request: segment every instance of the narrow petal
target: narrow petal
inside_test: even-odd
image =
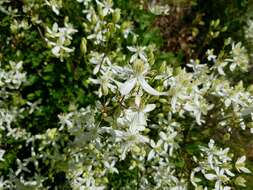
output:
[[[133,54],[135,55],[132,55],[130,59],[130,63],[132,63],[137,59],[138,55],[137,54]]]
[[[139,57],[145,62],[147,62],[148,61],[146,56],[145,53],[139,53]]]
[[[146,106],[143,111],[144,112],[146,113],[151,111],[155,109],[156,105],[154,104],[150,104],[146,105]]]
[[[236,164],[240,164],[245,162],[246,160],[246,156],[243,156],[239,158],[236,162]]]
[[[247,168],[245,167],[241,167],[240,170],[245,173],[251,173],[251,171]]]
[[[205,178],[212,181],[212,180],[216,179],[216,175],[212,174],[205,174]]]
[[[127,49],[132,52],[136,52],[137,50],[137,49],[131,46],[127,46]]]
[[[141,86],[143,89],[144,90],[148,93],[152,95],[157,96],[161,95],[163,94],[157,91],[149,85],[143,77],[139,77],[139,81]]]
[[[155,157],[155,151],[153,149],[149,152],[147,160],[149,161],[150,160]]]
[[[55,46],[52,50],[52,52],[55,56],[59,56],[60,46]]]
[[[137,79],[135,78],[133,78],[128,80],[120,86],[120,91],[122,95],[126,95],[130,93],[130,92],[134,87],[137,81]]]

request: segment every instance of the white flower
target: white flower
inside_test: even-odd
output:
[[[198,94],[194,94],[192,98],[184,105],[184,109],[190,112],[195,116],[197,124],[200,125],[205,122],[203,121],[205,120],[201,120],[201,115],[203,114],[207,114],[208,110],[212,109],[213,105],[207,105],[207,104],[203,98]]]
[[[53,46],[53,48],[51,50],[53,55],[57,56],[55,57],[60,57],[60,60],[63,61],[63,57],[69,55],[65,53],[67,53],[74,52],[74,48],[69,48],[67,47],[70,43],[72,39],[72,34],[76,33],[78,31],[72,27],[72,25],[66,22],[64,24],[65,27],[59,27],[57,23],[54,23],[52,29],[51,29],[47,27],[46,29],[47,31],[46,36],[49,37],[45,39],[49,46]]]
[[[72,123],[71,119],[73,115],[73,113],[69,113],[67,114],[59,114],[58,117],[60,119],[60,123],[61,125],[60,130],[64,130],[62,129],[66,126],[69,128],[73,127],[73,123]]]
[[[113,160],[110,164],[108,161],[105,161],[103,162],[105,167],[110,171],[108,172],[117,173],[118,175],[119,172],[117,168],[115,167],[116,161],[117,160]]]
[[[112,74],[112,72],[108,71],[106,73],[102,72],[103,75],[96,79],[89,78],[90,81],[95,84],[99,84],[100,86],[99,91],[98,89],[98,94],[100,98],[103,95],[107,95],[109,92],[109,88],[113,93],[116,89],[116,87],[113,83]]]
[[[127,49],[132,52],[135,53],[131,56],[130,63],[132,63],[138,59],[139,58],[146,63],[148,61],[147,56],[145,52],[146,47],[138,47],[128,46]]]
[[[103,8],[102,12],[103,16],[105,16],[109,14],[114,12],[114,9],[112,7],[113,5],[112,0],[104,0],[101,2],[97,0],[96,1],[96,3]]]
[[[231,56],[232,57],[225,60],[226,62],[230,63],[229,69],[231,70],[229,71],[234,71],[236,67],[238,67],[243,71],[247,71],[248,68],[249,58],[246,51],[245,47],[242,46],[241,42],[237,43],[232,43],[232,49],[230,53]]]
[[[130,129],[131,127],[133,131],[134,130],[140,131],[144,130],[147,125],[147,116],[146,116],[148,112],[150,112],[155,109],[155,104],[150,104],[146,105],[146,106],[142,108],[138,108],[136,112],[133,112],[133,116],[132,121],[130,125]]]
[[[216,180],[215,185],[215,190],[223,190],[225,189],[227,190],[231,187],[223,187],[223,184],[227,182],[228,180],[229,182],[229,178],[225,175],[224,171],[225,173],[224,169],[221,169],[217,167],[215,169],[216,174],[214,174],[208,173],[204,175],[206,179],[211,180],[209,181],[213,181]]]
[[[245,167],[246,156],[244,156],[240,157],[236,162],[235,165],[236,169],[240,172],[249,173],[251,173],[251,171]]]
[[[153,142],[155,141],[153,140],[150,141],[150,145],[152,148],[148,155],[147,159],[148,161],[154,158],[154,156],[155,158],[157,154],[158,156],[160,152],[161,154],[163,141],[160,139],[156,142],[158,143]]]
[[[48,0],[50,1],[46,0],[45,0],[46,4],[52,8],[53,12],[57,15],[61,14],[60,13],[59,10],[62,6],[62,1],[60,0]]]
[[[152,95],[157,96],[161,95],[165,95],[165,93],[162,93],[157,91],[149,85],[145,79],[145,76],[148,72],[148,67],[142,61],[138,59],[134,63],[132,71],[132,76],[127,81],[120,85],[120,91],[123,96],[128,95],[136,85],[140,85],[141,86],[143,90]]]
[[[124,160],[128,151],[135,145],[141,143],[147,143],[149,142],[149,138],[140,134],[138,131],[131,129],[130,129],[126,131],[116,130],[114,130],[115,135],[116,137],[116,141],[122,141],[123,139],[122,150],[121,159]]]
[[[16,176],[18,176],[22,171],[29,172],[31,171],[26,167],[28,163],[28,162],[25,163],[18,159],[16,160],[18,167],[18,168],[15,173]]]
[[[108,56],[107,57],[104,53],[92,52],[91,51],[91,56],[90,63],[94,64],[95,66],[95,68],[93,70],[93,74],[96,75],[101,69],[104,70],[105,70],[105,66],[111,66],[112,64]]]

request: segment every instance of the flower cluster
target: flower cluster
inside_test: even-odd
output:
[[[59,27],[57,23],[54,23],[52,29],[51,29],[47,27],[47,31],[46,36],[47,36],[46,40],[48,45],[53,48],[51,50],[54,56],[59,57],[62,62],[64,57],[68,57],[69,53],[73,52],[74,50],[74,48],[70,48],[66,46],[69,46],[71,44],[72,36],[73,34],[77,32],[77,30],[73,28],[71,24],[67,23],[67,20],[64,24],[64,27]]]
[[[208,147],[201,147],[201,159],[194,158],[194,161],[199,165],[191,172],[191,182],[195,187],[197,189],[202,189],[204,190],[209,188],[201,183],[203,183],[199,175],[199,173],[203,175],[205,179],[209,181],[209,183],[213,185],[212,189],[219,190],[228,190],[232,189],[230,185],[234,182],[236,185],[245,187],[245,179],[239,174],[242,172],[247,173],[251,173],[245,166],[245,156],[243,156],[237,160],[233,167],[232,157],[233,155],[229,153],[229,148],[222,149],[217,147],[213,139],[212,138],[208,144]]]

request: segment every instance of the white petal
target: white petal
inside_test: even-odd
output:
[[[243,156],[239,158],[236,162],[236,164],[244,163],[246,160],[246,156]]]
[[[138,124],[138,125],[142,126],[146,126],[147,125],[146,118],[143,112],[138,112],[135,119],[137,120]]]
[[[231,104],[231,100],[230,99],[226,99],[224,103],[226,107],[229,107]]]
[[[226,175],[228,175],[232,177],[236,176],[235,175],[235,174],[231,172],[231,171],[227,169],[227,170],[224,171],[228,174]]]
[[[89,81],[95,84],[100,84],[100,80],[96,79],[89,78]]]
[[[212,180],[216,179],[216,175],[212,174],[206,174],[204,175],[206,179],[211,180]]]
[[[52,49],[52,53],[56,56],[59,56],[60,46],[57,46]]]
[[[193,112],[195,108],[191,105],[189,104],[185,104],[184,108],[185,110],[191,112],[192,110]]]
[[[139,77],[138,79],[139,79],[140,84],[143,89],[144,90],[148,93],[152,95],[157,96],[161,95],[163,94],[157,91],[149,85],[143,77]]]
[[[223,69],[224,68],[220,66],[220,67],[217,68],[218,71],[220,75],[226,76],[224,75],[226,75]]]
[[[130,93],[130,92],[134,87],[137,81],[137,80],[136,78],[132,78],[132,79],[127,80],[125,83],[121,84],[120,89],[120,91],[122,95],[126,95]]]
[[[154,159],[155,153],[153,149],[149,152],[147,160],[149,160],[147,161],[151,160],[153,157]]]
[[[57,15],[59,15],[59,10],[54,6],[52,6],[52,8],[53,12]]]
[[[137,49],[131,46],[127,46],[127,49],[132,52],[136,52],[137,50]]]
[[[244,167],[242,167],[239,169],[245,173],[250,173],[252,172],[248,169]]]
[[[146,113],[151,111],[155,109],[156,105],[154,104],[149,104],[147,105],[146,105],[143,111],[144,112]]]
[[[141,102],[141,96],[137,94],[135,98],[135,103],[137,107],[139,107]]]
[[[53,24],[53,28],[52,28],[55,33],[58,29],[58,25],[59,24],[55,23]]]
[[[132,63],[136,60],[138,55],[136,54],[135,54],[131,56],[130,63]]]
[[[145,54],[143,53],[139,53],[139,57],[145,62],[147,62],[147,58]]]
[[[229,70],[233,72],[235,69],[237,65],[235,64],[237,63],[232,63],[229,68],[231,69]]]
[[[100,65],[96,65],[93,71],[93,73],[95,76],[98,72],[100,68]]]
[[[159,135],[163,140],[166,140],[167,139],[167,135],[163,132],[160,132]]]

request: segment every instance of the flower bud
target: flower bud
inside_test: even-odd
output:
[[[121,15],[121,10],[117,8],[117,10],[116,8],[112,16],[113,18],[113,22],[115,23],[119,22]]]
[[[81,39],[80,50],[81,48],[81,53],[84,55],[87,51],[87,41],[84,37]]]

